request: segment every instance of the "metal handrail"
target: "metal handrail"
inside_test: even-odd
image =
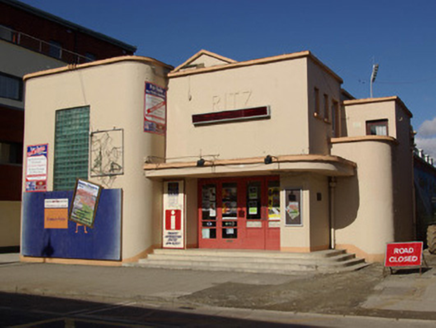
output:
[[[45,41],[22,32],[17,31],[9,28],[5,26],[0,25],[0,39],[10,42],[28,49],[57,59],[63,61],[67,63],[73,63],[78,64],[92,61],[92,59],[74,52],[68,50],[59,46]]]

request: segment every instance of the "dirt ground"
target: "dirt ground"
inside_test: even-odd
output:
[[[361,307],[362,303],[366,301],[369,296],[378,292],[373,288],[385,278],[385,274],[389,275],[389,271],[384,271],[382,264],[373,264],[358,271],[344,273],[330,274],[301,275],[293,277],[285,283],[265,285],[256,285],[244,283],[232,283],[220,284],[211,288],[203,290],[193,294],[179,298],[179,300],[194,305],[206,305],[226,307],[260,309],[284,311],[347,315],[372,316],[398,318],[436,319],[436,313],[428,312],[395,311],[383,310],[372,310]],[[416,271],[406,272],[401,274],[420,274]]]

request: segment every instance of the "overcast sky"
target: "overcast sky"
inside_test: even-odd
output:
[[[136,46],[136,55],[152,57],[176,67],[202,48],[239,61],[309,50],[344,80],[343,88],[357,98],[368,98],[370,93],[369,81],[373,64],[377,62],[380,66],[377,78],[373,86],[374,97],[399,96],[414,115],[412,122],[415,130],[419,132],[416,139],[418,146],[436,158],[436,0],[430,0],[263,0],[73,0],[21,0],[23,2],[78,24]]]

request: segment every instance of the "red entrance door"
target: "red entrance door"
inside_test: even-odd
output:
[[[252,177],[250,178],[215,179],[204,179],[199,181],[199,248],[261,249],[280,249],[280,210],[279,181],[278,177]]]

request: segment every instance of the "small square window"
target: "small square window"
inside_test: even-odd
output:
[[[388,134],[388,120],[386,119],[382,119],[384,120],[380,120],[368,121],[366,123],[366,131],[367,135],[376,135],[387,136]]]

